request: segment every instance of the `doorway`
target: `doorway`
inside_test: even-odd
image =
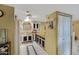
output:
[[[65,16],[59,15],[58,18],[58,55],[70,55],[71,53],[71,48],[72,50],[71,44],[71,40],[72,42],[71,37],[71,17],[67,16]]]

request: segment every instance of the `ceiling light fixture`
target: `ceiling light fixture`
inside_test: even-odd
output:
[[[27,21],[26,22],[31,20],[31,16],[32,17],[30,13],[28,12],[30,11],[26,11],[26,19],[23,21]]]

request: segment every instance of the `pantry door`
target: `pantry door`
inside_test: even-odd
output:
[[[59,15],[58,18],[58,55],[70,55],[71,53],[71,17],[68,17]]]

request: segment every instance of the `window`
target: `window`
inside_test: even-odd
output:
[[[35,28],[35,24],[33,24],[33,28]]]
[[[30,35],[28,38],[28,40],[31,40],[32,39]]]
[[[26,35],[23,39],[23,41],[27,41],[27,37]]]
[[[37,25],[37,30],[38,28],[38,23]]]
[[[33,27],[34,29],[38,29],[39,24],[38,26],[38,24],[33,24]]]

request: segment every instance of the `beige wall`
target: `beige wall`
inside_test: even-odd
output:
[[[79,21],[73,21],[73,30],[75,33],[75,34],[79,40]]]
[[[46,50],[48,54],[53,55],[57,54],[56,53],[56,42],[57,36],[56,38],[57,34],[56,36],[57,29],[56,16],[55,14],[52,14],[48,16],[47,19],[46,29],[45,42],[45,50]],[[53,21],[54,25],[53,29],[49,28],[49,21],[53,20],[51,21]]]
[[[39,33],[36,33],[39,35],[45,38],[45,46],[44,50],[46,50],[46,52],[50,55],[56,55],[56,51],[57,43],[56,44],[57,40],[57,26],[56,13],[52,14],[51,14],[47,16],[46,21],[41,23],[39,27]],[[49,21],[53,21],[54,25],[54,28],[53,29],[49,28]]]
[[[14,8],[12,7],[7,6],[3,5],[0,5],[0,9],[3,10],[4,14],[4,16],[2,17],[0,17],[0,29],[6,29],[7,31],[7,37],[8,41],[11,41],[11,54],[14,54],[14,43],[15,35],[14,37],[15,33],[15,28],[14,15]]]
[[[45,38],[45,32],[46,34],[45,26],[45,22],[40,22],[39,28],[39,32],[37,34]]]

